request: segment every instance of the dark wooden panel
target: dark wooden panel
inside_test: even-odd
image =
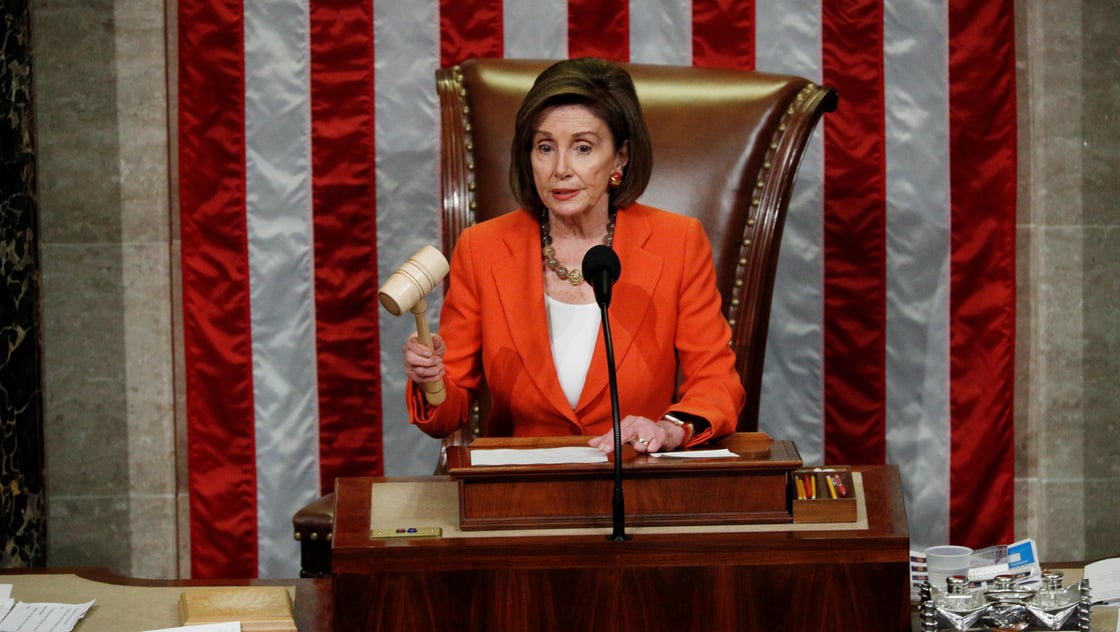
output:
[[[905,570],[882,564],[873,565],[854,563],[808,567],[799,565],[705,566],[650,568],[521,570],[513,567],[501,570],[377,573],[336,575],[336,603],[359,605],[339,610],[340,629],[477,630],[602,630],[623,631],[736,630],[906,630],[909,625],[909,595]],[[905,604],[904,608],[881,607],[893,603]]]

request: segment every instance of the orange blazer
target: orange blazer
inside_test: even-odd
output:
[[[539,222],[532,214],[518,210],[465,229],[452,255],[448,289],[440,316],[439,332],[446,344],[445,367],[446,401],[438,406],[427,405],[420,385],[410,384],[407,393],[411,421],[432,436],[443,437],[463,425],[483,377],[491,393],[490,434],[524,436],[600,435],[613,428],[605,349],[601,327],[582,395],[574,410],[561,389],[551,352],[543,287]],[[732,433],[745,398],[729,344],[731,331],[720,310],[721,300],[716,288],[711,247],[698,220],[637,204],[618,211],[613,246],[621,262],[621,276],[614,286],[608,313],[616,363],[621,418],[634,413],[655,420],[671,410],[707,418],[712,427],[689,444]]]

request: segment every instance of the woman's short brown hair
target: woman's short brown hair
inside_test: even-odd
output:
[[[533,176],[531,157],[535,129],[544,110],[559,105],[583,105],[604,121],[611,132],[616,151],[629,142],[629,157],[620,186],[609,188],[611,209],[623,208],[635,202],[647,186],[652,169],[652,148],[633,82],[629,74],[617,64],[598,58],[585,57],[557,62],[543,71],[525,97],[517,114],[511,150],[510,179],[513,194],[525,210],[539,214],[543,211],[543,204],[537,192]]]

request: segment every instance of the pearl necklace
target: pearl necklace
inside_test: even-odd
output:
[[[555,250],[552,245],[552,240],[550,232],[550,223],[548,217],[548,210],[544,209],[541,216],[540,225],[542,256],[546,266],[560,278],[569,281],[574,287],[584,282],[584,276],[581,270],[577,268],[569,270],[561,264],[555,256]],[[606,236],[602,243],[608,247],[612,247],[615,227],[615,210],[610,210]]]

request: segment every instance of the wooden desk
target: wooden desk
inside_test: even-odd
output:
[[[332,560],[336,620],[340,630],[673,630],[908,630],[910,622],[908,558],[909,538],[898,470],[895,466],[860,467],[867,508],[867,529],[712,533],[699,526],[686,533],[640,533],[625,543],[607,541],[610,529],[588,530],[586,534],[541,536],[460,534],[445,538],[371,540],[371,485],[388,479],[359,478],[341,479],[336,484],[336,516]]]
[[[329,579],[255,580],[216,581],[212,580],[149,580],[123,577],[98,568],[54,569],[0,569],[0,584],[13,584],[13,598],[26,602],[80,603],[95,599],[95,603],[84,619],[75,627],[75,632],[138,632],[179,626],[178,601],[182,592],[193,587],[268,585],[288,586],[293,597],[297,627],[300,632],[333,632],[334,628],[331,583]]]

